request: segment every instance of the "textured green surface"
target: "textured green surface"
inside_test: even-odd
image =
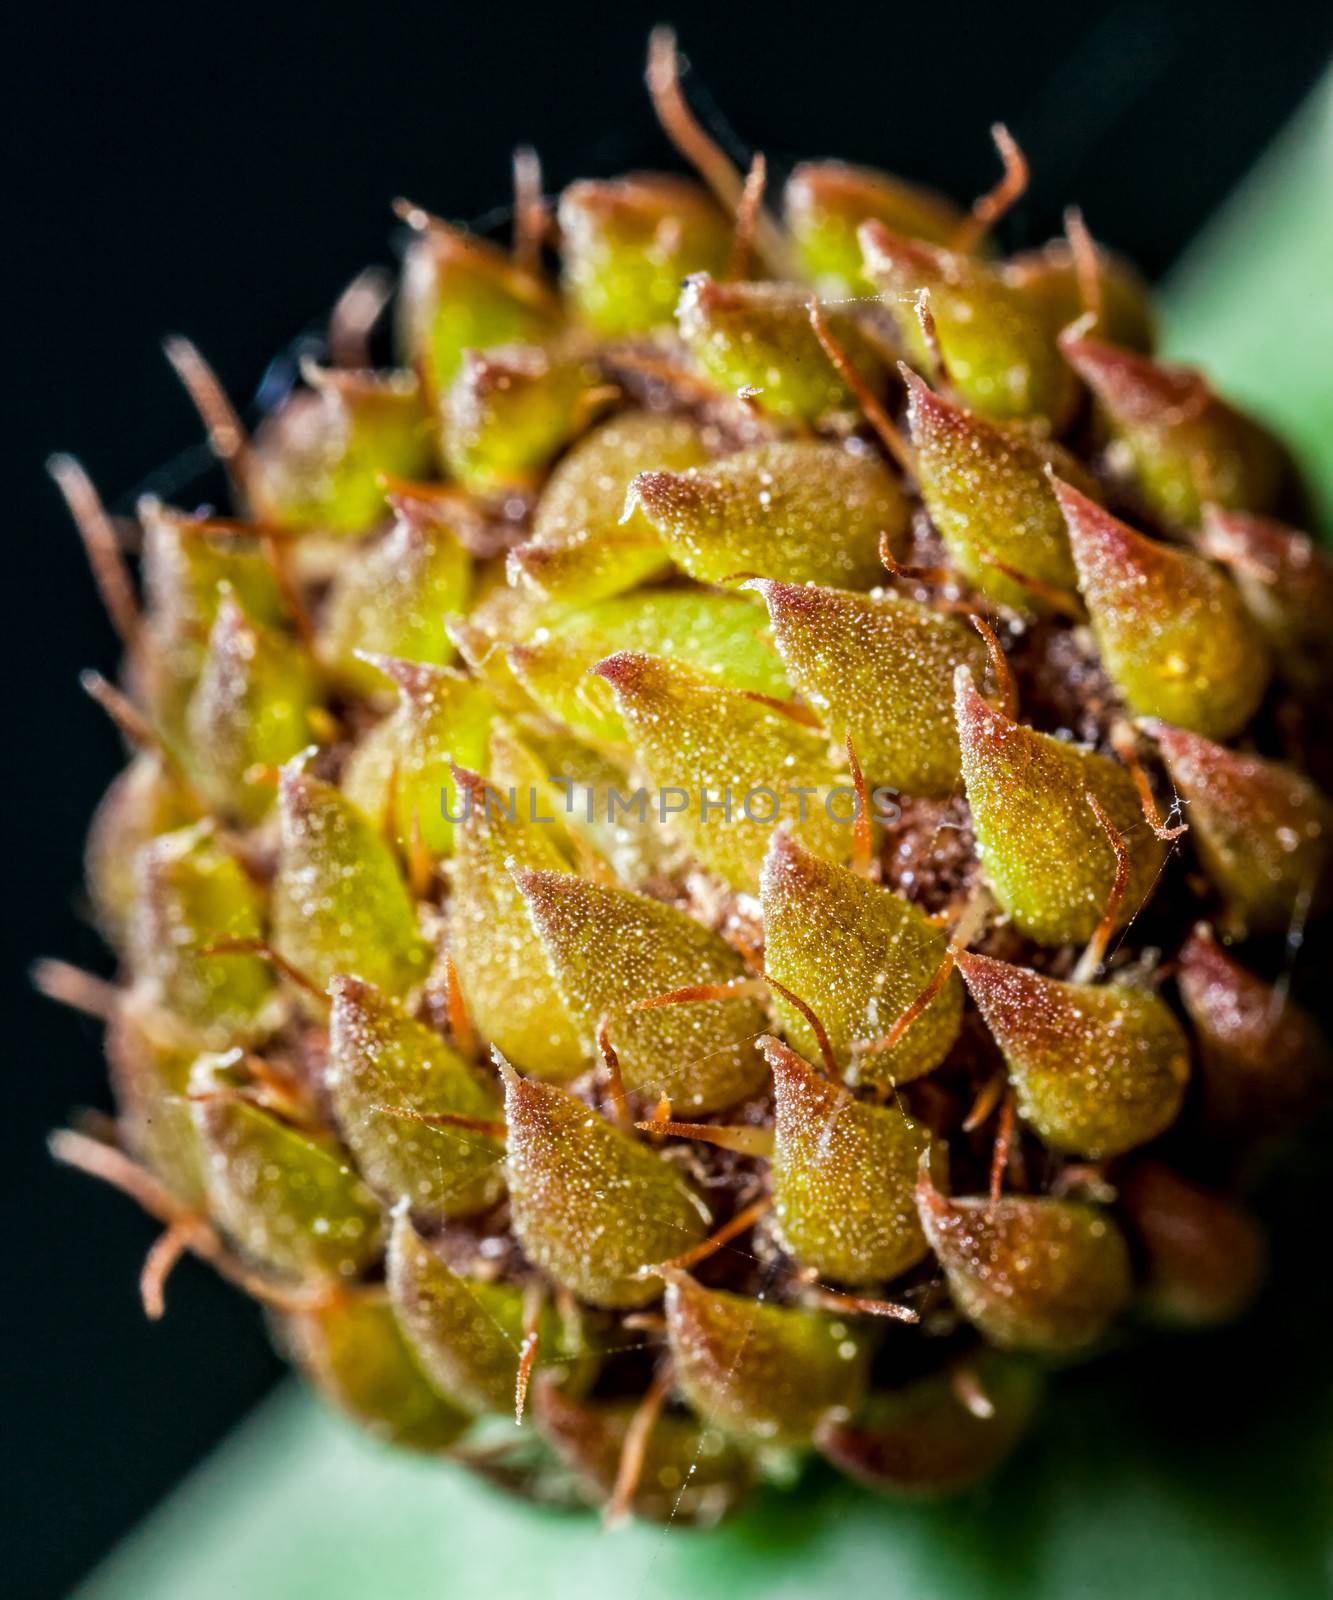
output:
[[[1255,169],[1218,218],[1202,233],[1172,278],[1166,299],[1166,339],[1168,354],[1204,366],[1224,393],[1270,421],[1292,444],[1325,511],[1325,534],[1333,517],[1333,237],[1333,77],[1327,75],[1286,134]]]
[[[1306,1197],[1328,1183],[1316,1169],[1275,1198],[1284,1237],[1295,1241],[1296,1301],[1271,1303],[1255,1324],[1225,1335],[1142,1350],[1058,1383],[1044,1424],[995,1485],[964,1500],[930,1508],[881,1502],[815,1472],[788,1493],[769,1493],[729,1527],[704,1534],[630,1526],[602,1536],[594,1520],[524,1510],[454,1471],[377,1450],[290,1386],[259,1411],[83,1588],[83,1600],[413,1600],[575,1596],[635,1600],[854,1595],[881,1600],[1121,1600],[1304,1600],[1327,1595],[1333,1582],[1333,1387],[1330,1382],[1326,1246],[1319,1246],[1311,1305],[1308,1251],[1326,1237],[1327,1192],[1312,1217]],[[1333,81],[1329,82],[1184,264],[1168,298],[1170,351],[1206,364],[1224,390],[1260,411],[1293,439],[1328,508],[1333,502]]]

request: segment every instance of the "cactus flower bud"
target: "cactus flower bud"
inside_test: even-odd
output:
[[[1048,465],[1072,471],[1091,492],[1091,481],[1061,447],[1011,427],[1002,427],[949,403],[914,375],[908,375],[908,416],[916,452],[922,496],[956,566],[968,581],[990,599],[1025,614],[1040,614],[1050,609],[1043,592],[1050,587],[1073,595],[1077,577],[1064,521],[1047,475]],[[1027,585],[1012,573],[1034,581]]]
[[[862,222],[874,219],[901,236],[945,246],[957,235],[965,214],[944,196],[879,171],[832,161],[802,163],[795,168],[784,190],[784,217],[803,268],[824,292],[850,295],[871,292],[875,286],[866,275],[857,231]]]
[[[387,1272],[390,1301],[411,1348],[433,1383],[456,1404],[474,1413],[511,1413],[514,1408],[519,1365],[526,1331],[524,1291],[514,1284],[464,1277],[432,1249],[406,1214],[396,1215],[388,1247]],[[548,1311],[538,1322],[537,1362],[558,1360],[561,1349],[557,1319]]]
[[[705,464],[708,458],[699,429],[688,419],[646,413],[629,413],[609,419],[573,446],[553,470],[533,519],[532,538],[510,553],[510,577],[551,599],[584,604],[624,591],[670,570],[670,560],[653,526],[639,507],[625,508],[629,485],[640,472],[656,470],[679,472]]]
[[[766,283],[719,283],[705,273],[686,281],[676,315],[681,337],[703,371],[722,391],[745,391],[761,411],[777,418],[813,424],[830,414],[853,407],[853,397],[844,380],[825,355],[809,318],[809,291],[795,286]],[[829,330],[859,373],[874,388],[882,387],[888,374],[887,352],[872,339],[862,317],[835,307],[824,312]]]
[[[254,955],[239,953],[208,954],[210,947],[228,940],[256,939],[262,935],[263,897],[238,861],[217,842],[214,829],[207,823],[159,836],[140,851],[136,864],[137,894],[129,923],[128,964],[146,1002],[172,1019],[180,1029],[205,1047],[252,1039],[265,1030],[274,983],[267,965]]]
[[[1204,923],[1194,929],[1177,957],[1177,982],[1182,1000],[1196,1032],[1207,1108],[1214,1119],[1235,1129],[1294,1122],[1308,1115],[1328,1092],[1332,1063],[1327,1042],[1313,1018],[1287,994],[1249,972],[1223,949]]]
[[[863,1411],[850,1421],[822,1423],[816,1433],[816,1447],[837,1467],[876,1492],[913,1499],[956,1495],[990,1474],[1008,1456],[1030,1424],[1040,1397],[1040,1375],[1034,1364],[985,1350],[945,1370],[875,1394]],[[963,1394],[975,1391],[978,1399],[967,1405]]]
[[[377,1260],[384,1243],[383,1217],[374,1196],[330,1139],[292,1127],[245,1097],[241,1052],[200,1056],[191,1074],[190,1091],[194,1121],[204,1156],[204,1173],[211,1214],[240,1249],[257,1266],[287,1279],[356,1279]]]
[[[739,691],[721,686],[662,658],[622,650],[594,669],[613,686],[635,756],[656,786],[664,820],[667,797],[673,798],[671,823],[701,861],[733,887],[752,892],[757,885],[770,830],[782,820],[830,854],[849,855],[851,830],[845,821],[857,796],[848,788],[847,811],[837,811],[831,796],[832,764],[825,737]],[[684,795],[683,807],[676,807],[674,797]]]
[[[412,480],[430,475],[433,456],[429,424],[417,379],[408,374],[380,375],[310,368],[306,373],[311,387],[296,391],[259,429],[249,461],[245,484],[258,520],[278,526],[345,535],[364,533],[387,517],[382,476]]]
[[[972,258],[896,234],[876,221],[867,221],[858,229],[867,275],[881,294],[913,367],[930,374],[942,362],[943,374],[966,406],[995,422],[1044,417],[1058,433],[1073,407],[1077,388],[1048,328],[1025,297],[992,268]],[[924,290],[934,329],[934,341],[928,341],[919,322],[919,298]]]
[[[563,872],[568,866],[556,843],[554,829],[537,824],[473,774],[460,775],[460,787],[468,797],[458,828],[449,913],[449,946],[463,1000],[475,1027],[526,1073],[556,1082],[579,1075],[591,1058],[591,1044],[566,1010],[513,872],[514,867]]]

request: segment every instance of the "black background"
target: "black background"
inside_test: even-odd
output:
[[[324,309],[363,261],[385,257],[390,197],[403,193],[451,217],[478,217],[507,194],[511,146],[532,141],[545,157],[548,183],[669,160],[640,86],[646,28],[663,13],[678,23],[698,105],[724,108],[738,138],[771,158],[835,154],[876,163],[969,196],[994,176],[988,124],[1007,120],[1034,165],[1034,191],[1008,226],[1008,243],[1022,245],[1056,229],[1062,205],[1078,198],[1096,232],[1160,273],[1291,112],[1328,57],[1328,18],[1313,4],[1000,4],[974,8],[935,0],[929,6],[553,6],[529,13],[493,6],[261,8],[32,7],[9,21],[0,104],[12,174],[4,315],[8,548],[6,686],[12,713],[3,863],[7,1066],[0,1113],[6,1285],[3,1312],[4,1429],[0,1568],[10,1595],[59,1595],[271,1384],[277,1370],[254,1311],[191,1263],[172,1280],[167,1321],[144,1325],[134,1283],[153,1230],[125,1202],[51,1166],[42,1141],[73,1107],[106,1104],[96,1027],[34,998],[24,968],[40,952],[99,967],[104,958],[79,913],[79,845],[88,814],[119,760],[117,741],[74,684],[79,666],[114,667],[115,651],[42,461],[56,447],[77,452],[116,508],[127,509],[153,469],[187,451],[199,431],[158,350],[162,334],[178,330],[198,340],[236,396],[250,395],[269,358]]]

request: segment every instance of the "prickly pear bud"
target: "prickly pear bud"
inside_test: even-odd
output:
[[[660,1280],[646,1270],[685,1252],[705,1236],[709,1219],[706,1207],[674,1169],[653,1150],[611,1127],[584,1103],[563,1089],[522,1077],[502,1061],[508,1131],[508,1173],[513,1229],[530,1259],[560,1285],[596,1307],[629,1308],[645,1305],[660,1295]]]
[[[484,1123],[501,1121],[499,1098],[433,1031],[410,1017],[371,985],[354,977],[338,976],[330,984],[332,1001],[326,1081],[340,1130],[369,1186],[391,1206],[405,1199],[416,1216],[448,1218],[482,1210],[495,1201],[502,1190],[503,1141],[480,1128],[429,1121],[441,1112]]]
[[[445,616],[465,610],[471,585],[471,561],[450,527],[449,513],[443,506],[437,514],[415,513],[400,516],[392,531],[337,569],[322,618],[319,637],[321,658],[344,685],[362,695],[382,695],[387,687],[383,675],[360,656],[363,651],[433,665],[446,665],[455,653],[445,628]]]
[[[643,511],[677,566],[702,583],[719,583],[741,572],[795,583],[810,582],[857,588],[872,586],[883,573],[878,554],[881,535],[898,544],[908,524],[909,506],[896,480],[876,457],[838,445],[801,442],[762,445],[685,474],[662,471],[643,472],[632,481],[630,503]]]
[[[1227,933],[1240,937],[1248,933],[1281,932],[1324,907],[1329,895],[1329,849],[1333,834],[1333,805],[1304,775],[1277,762],[1231,750],[1183,730],[1156,723],[1152,729],[1170,775],[1188,809],[1192,839],[1204,869],[1223,900]]]
[[[1095,1160],[1118,1155],[1155,1137],[1173,1122],[1180,1108],[1189,1071],[1189,1047],[1183,1031],[1169,1007],[1154,993],[1117,986],[1057,981],[1022,967],[971,953],[959,953],[958,963],[973,999],[1001,1049],[1025,1120],[1051,1148]]]
[[[1019,291],[1054,335],[1092,311],[1098,333],[1110,344],[1145,353],[1151,352],[1156,341],[1154,315],[1148,288],[1134,267],[1122,257],[1098,247],[1092,257],[1098,306],[1090,307],[1085,300],[1084,272],[1067,240],[1054,240],[1039,248],[1011,257],[1002,269],[1005,282]]]
[[[761,1043],[774,1077],[774,1145],[771,1168],[776,1224],[783,1245],[799,1263],[839,1282],[856,1285],[894,1278],[924,1258],[928,1248],[917,1215],[913,1191],[920,1159],[930,1145],[930,1133],[896,1106],[886,1108],[858,1102],[847,1090],[819,1075],[799,1054],[769,1035]]]
[[[398,996],[426,975],[430,953],[418,930],[414,905],[389,847],[370,822],[342,793],[290,764],[282,771],[279,788],[280,846],[271,904],[273,943],[282,956],[321,989],[338,974],[352,974],[374,984],[389,995]]]
[[[1027,300],[993,269],[969,257],[896,235],[872,220],[858,230],[867,275],[880,292],[914,368],[930,374],[942,362],[946,378],[966,406],[995,421],[1044,416],[1058,432],[1073,405],[1077,388],[1052,336]],[[922,290],[934,328],[934,340],[927,339],[918,315]]]
[[[762,614],[747,597],[707,591],[668,589],[602,600],[558,620],[509,651],[510,666],[536,703],[579,736],[601,748],[620,749],[629,739],[611,690],[589,672],[596,663],[618,649],[630,649],[675,660],[730,687],[784,698],[789,694],[781,663],[768,642]]]
[[[683,1272],[673,1270],[668,1278],[665,1305],[668,1341],[680,1390],[705,1420],[733,1435],[759,1445],[804,1445],[823,1420],[852,1412],[859,1405],[867,1385],[869,1346],[846,1322],[820,1312],[780,1305],[706,1288]]]
[[[849,409],[855,401],[843,378],[827,358],[809,319],[810,292],[797,286],[772,283],[719,283],[703,272],[686,281],[676,314],[681,338],[710,379],[725,392],[745,391],[759,408],[773,416],[813,424],[832,412]],[[824,313],[830,331],[862,376],[875,389],[883,386],[887,373],[887,354],[870,338],[858,316],[832,306]]]
[[[1283,992],[1247,971],[1224,951],[1205,924],[1196,927],[1177,956],[1177,984],[1197,1037],[1207,1109],[1219,1121],[1244,1130],[1297,1120],[1309,1114],[1328,1087],[1332,1064],[1326,1039],[1312,1017]]]
[[[954,974],[893,1048],[859,1055],[855,1042],[880,1040],[925,988],[946,957],[946,938],[914,904],[840,866],[810,854],[781,829],[772,836],[761,879],[767,971],[816,1012],[850,1081],[876,1084],[903,1083],[933,1069],[947,1053],[960,1028],[963,994],[961,981]],[[779,995],[773,999],[787,1036],[802,1052],[813,1057],[819,1042],[804,1015]]]
[[[378,725],[353,755],[344,774],[343,791],[370,820],[385,824],[405,857],[418,842],[432,857],[447,854],[454,843],[454,821],[461,808],[452,766],[483,766],[495,707],[489,692],[474,680],[450,669],[385,657],[367,658],[399,691],[399,704],[389,719]]]
[[[1049,464],[1074,473],[1091,493],[1093,486],[1074,460],[1058,446],[1010,427],[1001,427],[949,403],[914,375],[908,375],[908,412],[923,499],[953,561],[969,583],[992,600],[1025,614],[1040,614],[1051,609],[1045,592],[1051,588],[1072,596],[1078,581],[1064,520],[1046,474]]]
[[[129,965],[145,1001],[168,1016],[199,1043],[219,1047],[257,1036],[271,1019],[266,1006],[274,991],[268,966],[252,954],[207,954],[208,947],[233,939],[258,939],[263,933],[263,895],[237,860],[217,843],[212,826],[201,824],[158,837],[141,849],[136,865],[137,894],[129,931]]]
[[[593,420],[605,390],[598,390],[599,376],[594,364],[575,348],[565,350],[533,345],[508,345],[485,352],[469,350],[442,401],[446,462],[452,475],[467,489],[478,494],[533,485],[554,457]]]
[[[186,713],[192,773],[206,801],[220,814],[248,823],[257,822],[274,802],[271,769],[287,761],[311,743],[310,712],[318,705],[318,688],[313,663],[302,645],[274,631],[254,625],[228,592],[219,604],[200,674]]]
[[[467,1011],[480,1033],[526,1072],[551,1081],[577,1076],[589,1063],[592,1041],[584,1037],[565,1007],[511,867],[563,872],[569,865],[558,849],[553,828],[537,822],[474,774],[459,774],[463,805],[456,842],[449,913],[449,948]]]
[[[1256,710],[1269,680],[1270,664],[1265,643],[1232,582],[1212,564],[1192,553],[1151,540],[1119,521],[1069,485],[1054,480],[1054,488],[1066,521],[1080,584],[1104,666],[1133,709],[1212,737],[1225,738],[1242,729]]]
[[[132,989],[122,998],[108,1022],[106,1050],[116,1102],[118,1131],[127,1149],[184,1204],[198,1210],[203,1204],[202,1158],[186,1094],[190,1072],[197,1053],[195,1042],[172,1027],[170,1019],[147,1004],[141,992]]]
[[[641,472],[651,470],[684,471],[709,459],[699,429],[687,418],[632,412],[610,419],[576,444],[553,470],[535,511],[531,539],[511,552],[508,565],[512,581],[526,584],[548,598],[582,604],[619,593],[669,570],[670,561],[655,530],[637,506],[626,512],[626,495],[631,481]]]
[[[945,196],[872,169],[831,161],[802,163],[795,168],[784,190],[783,216],[804,271],[825,293],[872,293],[875,287],[867,277],[857,231],[862,222],[875,219],[902,236],[945,246],[956,236],[965,215]]]
[[[1025,1433],[1040,1399],[1041,1380],[1036,1365],[984,1349],[948,1368],[890,1390],[876,1391],[860,1414],[850,1421],[822,1423],[815,1434],[817,1448],[834,1466],[875,1491],[914,1499],[955,1495],[992,1474]]]
[[[494,244],[417,212],[409,218],[420,229],[404,259],[399,311],[399,337],[405,359],[417,370],[432,401],[439,397],[455,377],[466,350],[541,340],[557,332],[562,318],[556,295],[540,277],[515,263]]]
[[[987,652],[977,634],[964,623],[908,598],[890,593],[863,595],[843,590],[757,579],[745,585],[761,594],[768,606],[775,641],[790,682],[812,706],[831,735],[840,743],[850,736],[867,781],[915,796],[946,796],[955,790],[959,774],[958,742],[951,714],[954,671],[962,663],[983,671]]]
[[[469,1425],[471,1418],[441,1395],[431,1385],[411,1351],[389,1305],[373,1292],[364,1296],[335,1298],[316,1309],[282,1317],[281,1336],[306,1378],[330,1402],[386,1444],[433,1454],[447,1449]]]
[[[1146,1280],[1141,1295],[1141,1308],[1152,1321],[1172,1327],[1207,1327],[1235,1319],[1255,1297],[1264,1276],[1267,1252],[1263,1233],[1247,1213],[1222,1196],[1197,1187],[1160,1163],[1143,1163],[1117,1182],[1121,1208],[1137,1239],[1146,1264]]]
[[[490,1282],[462,1276],[423,1240],[407,1213],[399,1213],[394,1220],[387,1255],[387,1278],[392,1305],[416,1357],[435,1385],[459,1405],[478,1413],[513,1413],[526,1322],[524,1289],[507,1282]],[[557,1319],[548,1312],[539,1325],[537,1361],[557,1359],[561,1350]]]
[[[649,1434],[629,1510],[637,1517],[673,1525],[679,1522],[707,1526],[717,1522],[738,1504],[749,1488],[752,1469],[745,1453],[717,1430],[700,1424],[695,1418],[673,1412],[657,1417]],[[633,1401],[587,1402],[574,1399],[562,1385],[539,1380],[534,1389],[534,1409],[541,1432],[579,1478],[593,1504],[605,1505],[618,1488],[620,1469],[638,1409]]]
[[[764,1006],[752,995],[634,1011],[635,1003],[694,985],[725,984],[744,978],[746,968],[737,953],[718,935],[682,911],[645,896],[566,873],[516,869],[515,876],[567,1009],[591,1040],[604,1019],[627,1088],[700,1112],[726,1106],[757,1090],[767,1075],[753,1040],[764,1025]]]
[[[296,1129],[245,1097],[246,1078],[240,1050],[221,1056],[200,1056],[190,1077],[190,1096],[195,1125],[203,1149],[210,1214],[256,1266],[295,1279],[359,1277],[375,1260],[383,1247],[383,1218],[374,1197],[330,1139]]]
[[[834,800],[832,765],[825,737],[738,691],[723,687],[662,658],[622,651],[602,661],[595,670],[613,686],[636,758],[654,784],[660,820],[671,825],[703,864],[737,889],[753,892],[757,884],[770,829],[785,820],[801,838],[830,855],[848,855],[850,848],[850,818],[857,801],[855,791],[845,785],[842,800]]]
[[[258,519],[282,527],[308,528],[334,534],[359,534],[383,520],[387,512],[381,480],[383,476],[412,480],[431,476],[433,464],[430,428],[417,379],[407,374],[384,375],[308,368],[304,374],[312,387],[295,392],[259,431],[247,460],[246,487]]]
[[[1154,362],[1148,357],[1093,340],[1065,338],[1060,344],[1072,368],[1092,391],[1111,440],[1107,463],[1155,519],[1180,527],[1197,527],[1205,502],[1226,508],[1262,512],[1269,509],[1278,497],[1288,470],[1283,449],[1265,429],[1217,397],[1203,375],[1193,369]]]
[[[1074,1200],[1021,1196],[950,1198],[940,1193],[923,1167],[916,1193],[924,1231],[944,1270],[950,1292],[959,1310],[992,1342],[1003,1348],[1059,1356],[1077,1353],[1098,1342],[1129,1300],[1132,1286],[1129,1256],[1123,1236],[1110,1217],[1093,1206]]]
[[[697,185],[672,175],[639,172],[615,181],[577,181],[562,193],[558,209],[565,290],[581,318],[602,335],[616,338],[671,322],[682,279],[695,272],[724,272],[730,254],[733,225],[708,194]]]
[[[1333,560],[1307,536],[1270,519],[1209,505],[1204,507],[1201,548],[1231,572],[1249,609],[1270,642],[1281,673],[1301,692],[1317,692],[1333,673]]]
[[[115,947],[123,947],[128,937],[136,892],[136,856],[142,846],[157,837],[195,822],[198,812],[166,763],[156,754],[149,752],[137,755],[106,791],[91,824],[85,856],[85,874],[100,930]]]
[[[1128,773],[1111,760],[1013,722],[983,700],[965,669],[958,669],[956,708],[964,778],[983,870],[996,899],[1022,933],[1046,946],[1087,941],[1097,928],[1113,891],[1118,857],[1086,796],[1093,794],[1129,851],[1129,877],[1117,920],[1121,926],[1136,914],[1150,893],[1164,857],[1163,845],[1143,826],[1139,796]]]

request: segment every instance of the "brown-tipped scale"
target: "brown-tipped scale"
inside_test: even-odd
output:
[[[1146,356],[1086,338],[1065,337],[1060,345],[1072,368],[1093,392],[1113,445],[1107,457],[1119,477],[1130,486],[1153,518],[1184,529],[1197,525],[1204,503],[1260,513],[1273,508],[1287,472],[1286,459],[1279,444],[1258,424],[1219,398],[1201,374],[1188,368],[1157,363]]]
[[[372,1292],[363,1296],[331,1298],[326,1305],[283,1316],[277,1324],[280,1338],[307,1379],[332,1404],[383,1442],[429,1454],[443,1453],[467,1428],[472,1418],[433,1387],[414,1356],[388,1303]]]
[[[500,1119],[499,1097],[436,1033],[412,1018],[371,984],[344,974],[330,983],[329,1057],[325,1077],[341,1132],[369,1185],[391,1206],[405,1201],[415,1215],[440,1219],[483,1210],[502,1193],[504,1142],[470,1128],[429,1120],[443,1112],[483,1123]]]
[[[965,983],[1002,1051],[1022,1117],[1051,1148],[1095,1160],[1118,1155],[1150,1140],[1169,1127],[1180,1110],[1190,1066],[1187,1037],[1171,1010],[1156,993],[1122,986],[1061,982],[1024,968],[973,953],[960,952],[957,959]]]
[[[1299,926],[1327,903],[1329,888],[1329,853],[1333,832],[1333,807],[1315,785],[1296,769],[1262,757],[1241,753],[1182,729],[1156,724],[1151,729],[1172,779],[1186,805],[1194,846],[1205,870],[1222,899],[1225,929],[1233,934],[1280,932]]]
[[[811,582],[858,588],[872,585],[881,574],[879,551],[881,536],[898,546],[908,523],[909,505],[896,479],[872,453],[832,444],[799,441],[762,445],[727,457],[715,464],[683,473],[658,471],[641,474],[632,481],[628,503],[647,518],[676,566],[701,582],[719,583],[744,572],[794,583]]]
[[[1129,849],[1129,876],[1117,919],[1121,925],[1136,915],[1152,891],[1164,858],[1163,846],[1143,824],[1139,797],[1129,772],[1108,758],[1011,721],[982,698],[965,668],[957,670],[956,709],[964,778],[983,871],[998,902],[1022,932],[1043,946],[1087,941],[1097,928],[1116,882],[1117,858],[1088,796],[1093,795]]]
[[[954,1304],[991,1342],[1005,1349],[1061,1357],[1082,1353],[1101,1341],[1130,1298],[1132,1283],[1129,1255],[1121,1232],[1106,1211],[1080,1201],[1023,1196],[951,1198],[939,1192],[924,1166],[916,1189],[923,1230],[943,1268]]]
[[[596,883],[569,873],[516,868],[514,874],[567,1010],[591,1037],[603,1022],[615,1047],[626,1087],[696,1113],[729,1105],[760,1088],[766,1073],[753,1041],[764,1022],[763,1007],[752,995],[636,1010],[641,1003],[692,985],[727,985],[746,976],[744,960],[720,937],[679,910],[627,889]]]
[[[665,1303],[668,1341],[681,1391],[701,1415],[728,1434],[757,1445],[804,1445],[828,1415],[846,1416],[858,1405],[866,1389],[869,1347],[863,1337],[845,1320],[818,1312],[707,1289],[683,1272],[669,1273]]]
[[[1270,668],[1267,646],[1233,583],[1224,573],[1196,554],[1149,539],[1116,519],[1069,484],[1052,480],[1067,525],[1080,585],[1104,665],[1134,712],[1171,722],[1211,737],[1225,738],[1239,731],[1254,715],[1268,683]]]
[[[502,1061],[507,1123],[507,1168],[514,1230],[530,1259],[560,1285],[594,1306],[623,1309],[646,1305],[661,1295],[661,1283],[650,1270],[699,1242],[707,1232],[708,1210],[695,1191],[649,1148],[612,1127],[566,1090],[522,1077]]]
[[[863,1411],[850,1421],[827,1420],[818,1427],[814,1440],[821,1453],[838,1468],[877,1492],[914,1499],[956,1495],[992,1473],[1012,1450],[1030,1425],[1040,1399],[1041,1377],[1034,1364],[986,1350],[939,1372],[875,1394]]]
[[[813,855],[782,830],[771,840],[761,880],[767,971],[815,1011],[849,1080],[865,1084],[903,1083],[930,1071],[945,1055],[959,1031],[963,986],[954,974],[894,1047],[865,1054],[855,1047],[884,1037],[931,980],[946,955],[947,938],[909,901],[838,864]],[[812,1024],[802,1012],[779,994],[774,1003],[789,1038],[812,1058],[819,1045]]]
[[[1222,948],[1205,923],[1195,928],[1177,956],[1176,982],[1196,1035],[1207,1106],[1212,1116],[1225,1125],[1247,1129],[1296,1121],[1313,1110],[1330,1087],[1332,1063],[1326,1038],[1312,1017],[1282,988],[1258,978]]]
[[[847,1090],[820,1076],[804,1059],[771,1035],[760,1041],[774,1075],[774,1145],[771,1168],[776,1227],[784,1245],[797,1261],[838,1282],[856,1285],[892,1279],[917,1263],[928,1251],[912,1197],[919,1161],[930,1145],[930,1133],[896,1106],[882,1107],[857,1101]]]

